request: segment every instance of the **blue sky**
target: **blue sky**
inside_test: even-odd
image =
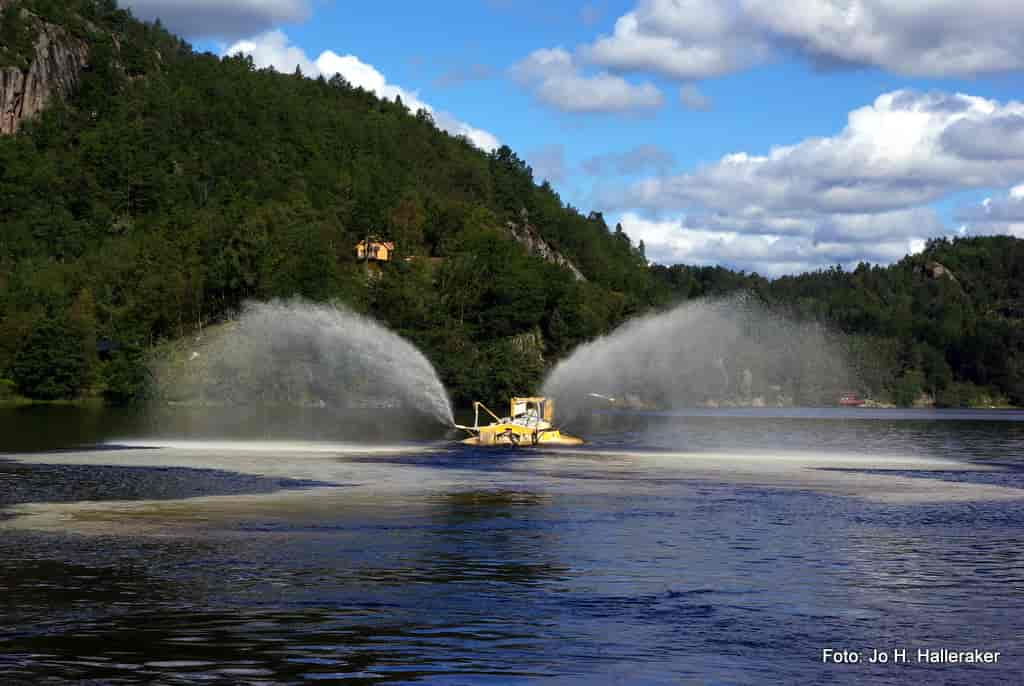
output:
[[[1024,68],[1024,6],[1002,0],[787,0],[660,0],[537,2],[533,0],[468,0],[440,3],[344,3],[327,0],[126,0],[139,17],[161,20],[202,50],[251,53],[260,66],[330,75],[337,71],[354,83],[432,110],[439,125],[484,147],[506,143],[531,163],[539,180],[547,177],[565,200],[586,212],[599,210],[645,244],[652,261],[724,265],[774,275],[860,261],[888,263],[920,248],[929,236],[1008,233],[1024,237],[1024,106],[1016,101]]]

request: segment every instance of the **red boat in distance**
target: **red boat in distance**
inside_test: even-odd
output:
[[[865,405],[865,400],[861,399],[854,393],[844,393],[839,400],[839,405],[847,407],[859,407]]]

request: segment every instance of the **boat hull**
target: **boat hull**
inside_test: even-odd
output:
[[[557,430],[550,430],[535,432],[528,430],[516,430],[516,428],[508,428],[500,431],[481,430],[479,434],[463,440],[462,443],[468,445],[494,447],[502,446],[513,447],[552,446],[574,446],[581,445],[585,442],[580,438],[564,434]]]

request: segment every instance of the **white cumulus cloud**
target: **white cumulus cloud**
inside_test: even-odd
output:
[[[250,55],[257,67],[262,68],[272,67],[279,72],[290,73],[299,67],[306,76],[315,76],[319,73],[319,69],[314,61],[310,59],[302,49],[291,44],[286,35],[279,30],[274,30],[259,35],[253,38],[236,42],[224,51],[225,55]]]
[[[635,111],[660,107],[663,103],[663,95],[652,83],[633,84],[620,77],[603,72],[593,75],[584,75],[571,55],[562,48],[536,50],[510,69],[511,76],[522,85],[532,90],[535,98],[540,102],[565,112],[604,113]]]
[[[338,73],[353,85],[375,93],[378,97],[394,100],[397,95],[412,112],[423,109],[431,113],[438,127],[453,135],[464,135],[476,146],[487,151],[500,147],[500,140],[489,132],[472,126],[443,111],[438,111],[421,99],[417,91],[409,91],[387,81],[386,77],[373,66],[362,61],[354,55],[341,55],[329,50],[324,52],[314,60],[309,58],[302,49],[292,44],[283,32],[275,30],[235,43],[225,50],[226,55],[246,54],[251,56],[255,64],[261,68],[273,67],[277,72],[292,73],[298,66],[306,76],[316,77],[321,75],[328,79]]]
[[[969,76],[1024,68],[1024,47],[1019,38],[1024,28],[1024,4],[1004,0],[799,0],[743,0],[746,16],[769,35],[789,42],[810,56],[854,64],[875,66],[900,74],[919,76]]]
[[[884,211],[932,202],[959,188],[1005,187],[1024,176],[1024,155],[987,159],[969,156],[949,144],[948,132],[965,123],[978,127],[1024,112],[1024,103],[1003,103],[970,95],[897,91],[880,95],[872,104],[850,112],[846,127],[835,136],[807,139],[794,145],[775,147],[763,156],[737,152],[689,173],[665,178],[652,178],[639,182],[613,204],[651,209],[685,209],[696,205],[731,212],[738,206],[774,210],[848,213]]]
[[[613,34],[600,36],[594,43],[581,47],[581,55],[589,61],[618,71],[651,71],[682,80],[701,79],[733,72],[761,61],[769,55],[771,49],[758,32],[744,23],[744,17],[733,4],[710,0],[642,0],[635,9],[616,20]]]

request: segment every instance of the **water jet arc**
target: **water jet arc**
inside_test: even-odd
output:
[[[248,302],[235,320],[202,337],[186,360],[163,365],[157,372],[164,398],[187,403],[225,407],[253,405],[318,408],[336,413],[341,424],[354,410],[388,410],[388,421],[400,421],[402,415],[423,418],[449,428],[455,423],[448,395],[433,366],[415,346],[372,319],[341,306],[316,304],[300,300],[278,300],[264,303]]]

